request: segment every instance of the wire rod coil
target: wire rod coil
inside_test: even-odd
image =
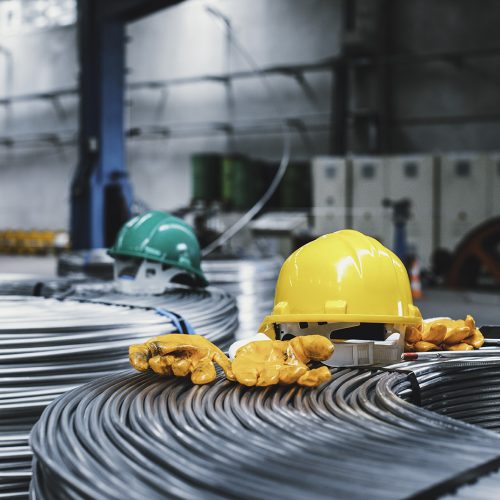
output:
[[[500,437],[494,432],[426,409],[440,396],[444,407],[462,393],[459,382],[476,380],[475,393],[487,387],[491,373],[500,370],[500,357],[483,363],[476,360],[396,365],[382,371],[374,369],[334,369],[332,381],[315,390],[293,387],[246,388],[219,378],[213,385],[194,387],[183,380],[125,372],[92,382],[64,395],[48,407],[32,432],[31,439],[34,455],[31,495],[33,499],[114,498],[348,498],[352,499],[433,498],[458,488],[474,476],[491,472],[500,465]],[[455,382],[451,387],[434,381],[443,373]],[[422,407],[411,402],[419,385],[422,392]],[[477,403],[470,407],[471,412],[478,411]],[[411,386],[412,376],[419,384]],[[403,372],[411,369],[414,375]]]
[[[176,332],[177,328],[170,319],[155,312],[155,307],[162,307],[184,315],[196,331],[219,343],[228,342],[237,325],[237,312],[235,302],[226,292],[213,289],[201,292],[172,290],[167,297],[143,298],[134,305],[119,303],[115,305],[67,300],[44,299],[34,297],[6,296],[0,297],[0,497],[26,497],[31,474],[31,451],[28,444],[29,432],[47,405],[63,393],[96,378],[118,372],[128,367],[128,346],[155,336]]]
[[[282,263],[282,258],[272,257],[255,259],[224,256],[205,259],[202,263],[203,272],[212,286],[207,290],[220,301],[220,289],[236,298],[238,310],[239,326],[236,336],[242,338],[255,335],[262,320],[273,308],[275,286]],[[114,283],[110,281],[95,281],[99,277],[111,279],[113,275],[113,259],[106,254],[104,248],[90,251],[81,251],[64,254],[59,258],[59,271],[64,277],[50,279],[33,276],[26,276],[8,280],[6,275],[0,275],[0,295],[33,295],[49,297],[79,296],[91,300],[107,295],[115,302],[135,304],[136,300],[129,294],[119,294]],[[185,289],[171,285],[165,293],[165,300],[171,300],[176,293],[185,295]],[[159,296],[139,295],[137,301],[142,306],[147,305],[148,300],[155,304],[161,302]],[[203,296],[202,290],[191,291],[192,297]],[[88,271],[91,262],[96,264],[95,272]],[[231,334],[235,327],[221,325]],[[234,319],[232,311],[226,317]]]
[[[202,269],[207,279],[211,285],[224,290],[236,298],[239,312],[239,326],[237,334],[238,339],[253,335],[257,332],[263,318],[272,310],[274,298],[275,286],[283,260],[278,257],[256,258],[239,258],[227,256],[213,256],[202,261]],[[103,249],[73,252],[60,256],[58,263],[58,271],[60,275],[75,279],[90,279],[98,277],[111,279],[113,275],[113,259],[107,255]],[[65,281],[60,278],[58,282],[50,284],[44,288],[45,294],[49,295],[51,290],[56,290],[56,283],[59,283],[59,289],[63,288]]]
[[[238,326],[238,311],[235,299],[227,292],[216,287],[200,288],[192,288],[180,285],[169,285],[162,294],[125,294],[117,290],[115,284],[111,283],[87,283],[75,285],[57,298],[67,300],[155,309],[160,308],[173,311],[182,316],[193,326],[196,333],[203,335],[213,342],[223,347],[230,343]]]
[[[34,275],[4,274],[0,274],[0,296],[11,295],[34,296],[41,296],[48,297],[61,292],[70,288],[72,284],[83,280],[83,278],[76,278],[72,279],[62,278],[53,278]]]
[[[239,327],[236,334],[238,338],[250,337],[256,334],[263,318],[270,313],[273,307],[275,287],[282,263],[282,258],[273,257],[256,259],[215,258],[205,259],[202,263],[202,268],[207,278],[211,284],[226,291],[236,298],[239,312]]]

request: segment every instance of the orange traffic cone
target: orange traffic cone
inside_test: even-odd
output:
[[[414,258],[410,268],[410,281],[412,296],[415,299],[419,299],[423,296],[421,283],[420,278],[420,268],[419,263],[417,258]]]

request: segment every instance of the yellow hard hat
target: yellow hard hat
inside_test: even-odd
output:
[[[405,325],[421,323],[421,315],[417,307],[413,305],[409,279],[405,267],[397,256],[375,239],[354,230],[342,230],[334,233],[324,235],[303,246],[290,255],[282,266],[276,287],[274,307],[271,315],[265,318],[260,331],[271,336],[271,323],[307,322],[334,322],[400,324]]]

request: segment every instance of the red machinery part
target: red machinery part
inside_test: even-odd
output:
[[[500,217],[496,217],[485,222],[477,227],[469,233],[466,236],[458,246],[453,256],[446,282],[449,287],[478,287],[483,286],[500,287]]]

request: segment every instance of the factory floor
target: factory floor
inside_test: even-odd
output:
[[[21,255],[17,256],[7,255],[0,255],[0,274],[8,273],[9,274],[15,274],[32,275],[52,277],[56,276],[57,266],[57,256],[27,256]]]
[[[459,291],[428,289],[424,289],[424,294],[422,299],[415,301],[420,309],[424,318],[447,316],[457,319],[464,318],[466,314],[471,314],[476,320],[476,325],[500,325],[500,292],[491,293],[468,291]],[[46,277],[52,277],[56,276],[57,257],[53,256],[12,256],[0,255],[0,273],[5,280],[6,274],[13,275],[34,275]]]
[[[477,326],[486,325],[500,325],[500,294],[498,291],[493,293],[466,291],[461,291],[439,290],[434,289],[432,290],[424,290],[424,297],[416,302],[424,318],[430,318],[442,316],[448,316],[454,319],[465,318],[465,314],[470,314],[475,318]]]

